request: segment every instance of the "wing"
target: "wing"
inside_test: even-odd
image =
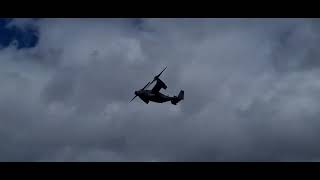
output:
[[[157,93],[162,89],[160,88],[166,89],[167,87],[167,86],[163,81],[158,78],[156,79],[157,81],[155,85],[152,89],[152,91],[151,89],[152,93]]]

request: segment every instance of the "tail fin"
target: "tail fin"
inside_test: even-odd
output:
[[[183,100],[184,98],[184,92],[185,91],[181,90],[178,96],[178,99]]]
[[[174,97],[171,101],[171,103],[175,105],[179,102],[184,99],[184,92],[182,89],[178,95],[178,96],[179,97],[175,96]]]

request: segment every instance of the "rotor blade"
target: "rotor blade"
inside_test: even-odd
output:
[[[156,75],[154,79],[158,78],[158,76],[159,78],[161,74],[166,70],[167,66],[161,71],[162,72],[157,75],[157,77]]]
[[[140,90],[143,90],[148,87],[150,86],[148,85],[150,85],[163,73],[167,67],[166,67],[160,72],[162,73],[160,73],[156,76],[155,77],[153,81],[151,83],[149,82]],[[130,102],[137,97],[137,95],[130,101]]]
[[[135,96],[130,102],[134,100],[137,96]]]
[[[155,80],[156,82],[156,77],[152,82],[151,80],[150,86]]]
[[[142,89],[143,90],[147,88],[151,85],[150,82],[149,82],[147,86]]]
[[[150,83],[149,81],[141,90],[144,90]],[[130,101],[130,102],[134,100],[137,96],[137,95]]]
[[[144,90],[150,83],[149,81],[141,90]]]

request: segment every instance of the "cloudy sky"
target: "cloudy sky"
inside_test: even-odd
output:
[[[0,161],[316,161],[320,160],[320,20],[312,19],[0,19]],[[141,88],[166,66],[168,67],[161,77],[169,87],[161,92],[176,96],[182,88],[185,92],[185,99],[175,106],[170,103],[158,104],[154,103],[145,104],[138,98],[129,103],[136,90]]]

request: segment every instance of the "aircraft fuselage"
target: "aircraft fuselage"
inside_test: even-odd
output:
[[[139,90],[141,91],[136,91],[135,94],[146,103],[148,103],[150,101],[154,102],[161,103],[169,101],[170,101],[175,97],[171,97],[163,94],[159,92],[155,93],[154,93],[150,90]]]

